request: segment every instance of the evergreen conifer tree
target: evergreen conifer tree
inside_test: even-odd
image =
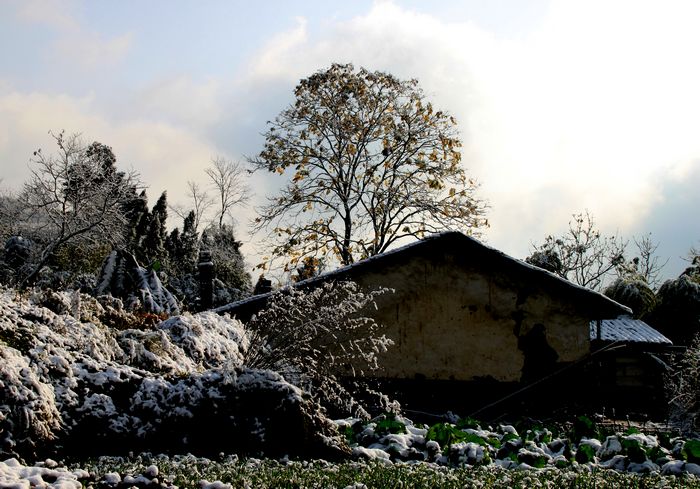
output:
[[[183,230],[180,236],[180,245],[178,251],[179,268],[188,273],[192,273],[195,271],[197,258],[199,250],[199,236],[196,230],[196,216],[194,211],[190,211],[184,220],[183,225]]]
[[[224,224],[223,226],[212,226],[202,233],[201,248],[210,251],[215,270],[215,275],[219,285],[224,287],[226,291],[215,291],[215,295],[220,296],[222,301],[226,301],[225,297],[229,296],[233,299],[241,298],[250,294],[251,286],[251,278],[246,268],[243,256],[240,250],[242,243],[235,239],[232,227]]]
[[[144,263],[159,266],[163,263],[167,256],[165,249],[165,243],[167,236],[166,230],[167,208],[167,199],[166,192],[163,192],[151,211],[145,235],[142,241],[137,258]]]
[[[161,241],[164,242],[166,235],[167,207],[167,193],[165,190],[161,195],[151,211],[152,217],[158,217],[158,224],[157,233],[159,236]],[[152,227],[154,224],[152,219],[151,223]]]
[[[142,242],[147,232],[150,215],[147,204],[147,195],[145,189],[125,204],[125,215],[128,220],[125,241],[128,249],[138,258],[142,258],[143,254],[141,248]]]
[[[195,212],[191,210],[184,220],[182,232],[177,227],[172,231],[166,240],[165,248],[169,256],[171,274],[179,276],[186,274],[193,274],[196,269],[196,264],[199,246],[199,236],[195,229]]]

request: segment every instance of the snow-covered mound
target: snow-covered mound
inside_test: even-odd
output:
[[[242,363],[242,355],[248,343],[246,331],[239,321],[211,313],[177,316],[161,322],[150,322],[100,303],[91,297],[45,292],[24,299],[11,291],[1,291],[0,299],[0,455],[26,457],[83,454],[125,453],[134,450],[191,451],[197,453],[239,452],[244,453],[334,452],[333,444],[343,445],[333,425],[320,414],[319,408],[298,389],[272,371],[247,369]],[[58,314],[41,303],[51,305],[54,310],[71,309],[72,314]],[[108,327],[103,320],[118,324],[120,328]]]

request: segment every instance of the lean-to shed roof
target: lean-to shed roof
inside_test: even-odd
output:
[[[643,321],[626,316],[622,316],[615,319],[603,319],[600,324],[600,338],[598,338],[598,326],[597,321],[590,322],[590,336],[591,340],[599,339],[603,341],[610,342],[641,343],[652,343],[662,345],[672,345],[672,342],[662,334],[647,324]]]

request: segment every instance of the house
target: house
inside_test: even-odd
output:
[[[601,294],[574,284],[549,272],[511,257],[459,232],[448,232],[438,234],[300,283],[300,287],[312,287],[321,281],[336,280],[353,280],[366,289],[390,287],[394,293],[381,295],[377,301],[377,309],[367,313],[386,328],[385,332],[395,343],[381,358],[382,370],[376,374],[378,380],[408,406],[442,408],[440,401],[483,408],[513,396],[513,392],[535,393],[534,385],[557,383],[557,395],[571,394],[575,397],[595,385],[587,380],[588,373],[582,366],[596,353],[591,337],[591,324],[600,324],[604,332],[609,330],[607,321],[631,314],[631,310]],[[244,322],[263,306],[270,294],[264,294],[218,308],[217,312],[235,315]]]

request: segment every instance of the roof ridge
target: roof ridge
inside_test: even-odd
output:
[[[384,252],[321,274],[293,284],[287,285],[279,290],[283,290],[293,287],[303,287],[321,281],[331,279],[335,276],[341,275],[358,267],[363,267],[375,261],[382,260],[414,248],[428,245],[442,239],[452,238],[464,241],[476,246],[506,262],[514,264],[524,269],[539,274],[560,285],[606,302],[611,306],[620,310],[620,314],[631,314],[632,310],[628,307],[619,303],[599,292],[574,283],[551,272],[509,255],[473,237],[456,230],[446,230],[438,233],[434,233],[419,240],[411,242]],[[224,312],[228,309],[256,300],[267,297],[275,292],[260,294],[216,308],[215,312]]]

